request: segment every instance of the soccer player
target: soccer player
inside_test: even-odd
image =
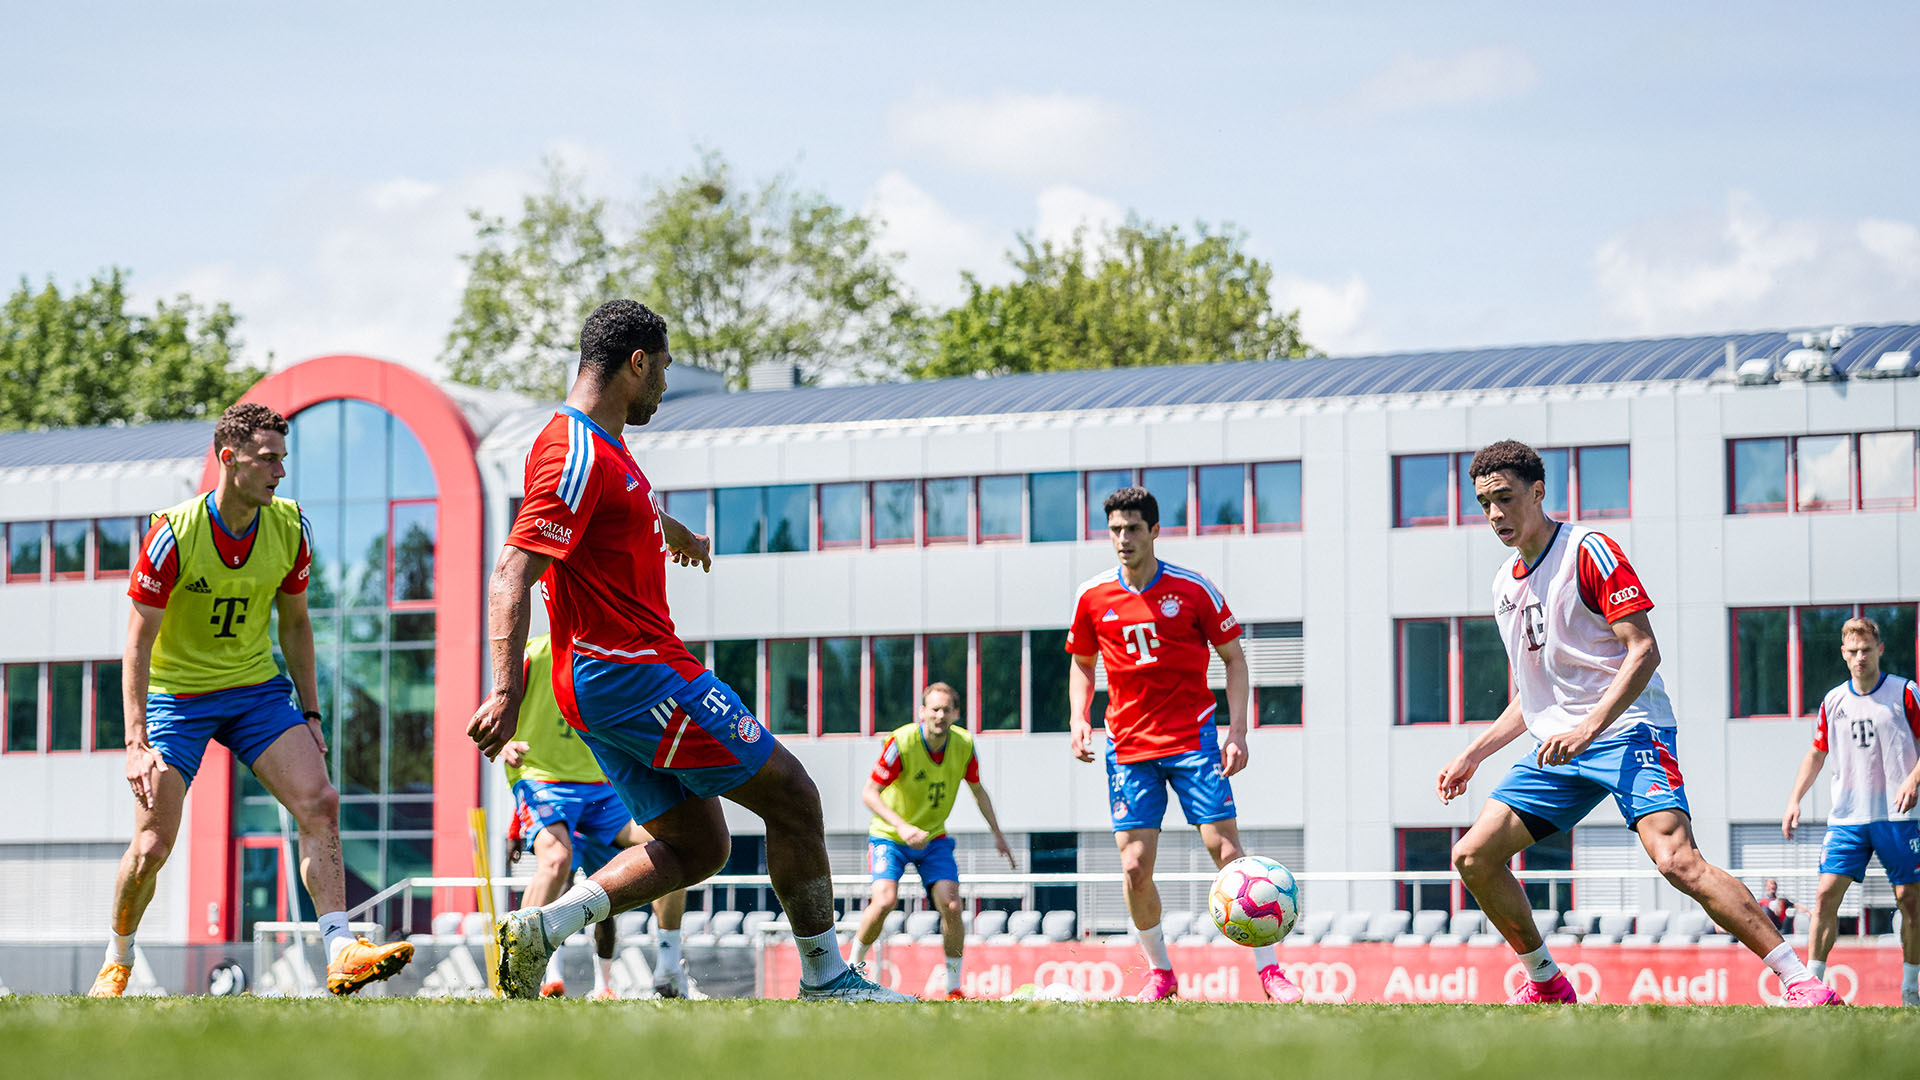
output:
[[[1516,552],[1495,574],[1491,602],[1507,650],[1515,697],[1492,725],[1440,771],[1436,784],[1443,804],[1462,794],[1481,762],[1527,731],[1538,741],[1534,751],[1513,766],[1453,852],[1454,864],[1488,918],[1516,951],[1529,976],[1510,1003],[1566,1003],[1578,1000],[1574,989],[1555,963],[1534,924],[1527,895],[1509,868],[1510,858],[1538,840],[1573,826],[1609,795],[1667,880],[1690,897],[1778,974],[1789,1006],[1839,1004],[1834,992],[1813,977],[1738,880],[1704,860],[1694,842],[1681,773],[1671,745],[1675,717],[1657,670],[1660,656],[1646,613],[1654,604],[1619,545],[1602,533],[1551,520],[1543,510],[1545,469],[1536,451],[1511,439],[1489,445],[1476,455],[1469,469],[1479,504],[1498,539]]]
[[[1083,763],[1095,760],[1089,716],[1096,654],[1103,661],[1109,685],[1105,758],[1115,836],[1121,855],[1125,896],[1150,972],[1137,1001],[1175,998],[1178,986],[1161,929],[1162,903],[1152,875],[1170,785],[1189,824],[1196,826],[1217,867],[1243,855],[1229,778],[1245,767],[1249,678],[1237,621],[1219,590],[1202,574],[1158,560],[1154,546],[1160,530],[1156,497],[1142,488],[1128,487],[1110,494],[1102,503],[1119,566],[1080,585],[1065,647],[1073,659],[1069,680],[1071,751]],[[1253,949],[1258,977],[1268,997],[1279,1002],[1299,1001],[1301,992],[1280,969],[1272,945]],[[1205,682],[1209,647],[1218,652],[1226,668],[1229,725],[1224,745],[1216,734],[1216,699]]]
[[[522,657],[528,630],[528,592],[543,578],[552,632],[554,690],[564,716],[581,734],[632,817],[653,839],[625,850],[599,871],[551,903],[511,913],[498,929],[500,983],[511,997],[534,997],[551,949],[584,925],[697,883],[723,867],[731,843],[718,798],[724,796],[763,818],[771,884],[790,919],[801,960],[801,999],[912,1001],[847,967],[835,937],[833,895],[819,794],[805,770],[724,683],[700,665],[674,633],[665,590],[665,560],[711,568],[707,540],[658,510],[651,487],[619,435],[626,425],[648,423],[660,404],[671,360],[666,321],[637,302],[616,299],[597,307],[582,326],[580,368],[564,405],[537,437],[526,461],[523,503],[490,582],[489,623],[493,686],[469,724],[468,733],[491,760],[511,741],[526,686]]]
[[[1763,894],[1756,900],[1775,927],[1785,933],[1787,929],[1791,915],[1797,908],[1793,901],[1779,895],[1777,879],[1769,878],[1765,880]],[[1809,965],[1817,977],[1821,977],[1823,964],[1814,963]]]
[[[1912,680],[1884,673],[1880,667],[1885,648],[1878,625],[1868,618],[1847,620],[1841,631],[1842,655],[1851,677],[1828,692],[1823,699],[1812,744],[1798,770],[1782,822],[1782,834],[1791,840],[1799,823],[1801,801],[1831,754],[1834,766],[1831,801],[1811,930],[1812,971],[1824,982],[1827,959],[1837,937],[1838,908],[1852,882],[1862,880],[1869,859],[1876,856],[1888,874],[1901,915],[1902,1003],[1920,1006],[1920,827],[1913,815],[1920,794],[1920,692]]]
[[[412,958],[412,946],[404,942],[376,946],[349,931],[336,790],[329,780],[317,693],[315,653],[306,595],[310,566],[310,530],[296,503],[273,495],[285,470],[287,421],[267,406],[241,402],[223,412],[212,438],[220,472],[217,487],[155,515],[130,580],[131,611],[122,669],[128,780],[136,803],[134,836],[121,862],[113,895],[111,943],[89,995],[112,998],[124,994],[133,958],[133,937],[179,830],[185,796],[210,737],[230,749],[299,824],[302,877],[318,911],[328,958],[328,989],[343,996],[396,973]],[[291,680],[279,673],[267,632],[274,613]]]
[[[522,669],[528,690],[521,707],[514,741],[509,742],[501,755],[516,802],[514,825],[521,841],[513,846],[512,862],[526,849],[536,856],[535,872],[522,898],[523,907],[535,907],[559,898],[579,868],[590,874],[600,869],[619,850],[648,840],[646,833],[630,818],[590,751],[563,717],[552,689],[552,653],[549,634],[529,640]],[[687,897],[682,889],[654,901],[661,953],[653,971],[654,991],[661,997],[683,997],[687,979],[680,952],[680,922]],[[617,941],[611,918],[595,924],[596,966],[593,999],[614,1000],[611,975]],[[550,958],[540,995],[564,995],[558,949]]]
[[[997,821],[990,798],[982,783],[970,733],[955,725],[961,715],[960,696],[948,683],[934,682],[923,691],[919,721],[899,727],[889,735],[863,791],[863,801],[873,812],[869,835],[869,861],[873,884],[871,901],[862,916],[851,958],[858,965],[877,939],[897,897],[898,884],[908,865],[915,867],[941,918],[948,999],[962,999],[962,970],[965,930],[962,922],[953,839],[943,829],[961,782],[966,783],[994,836],[996,850],[1015,868],[1015,859]]]

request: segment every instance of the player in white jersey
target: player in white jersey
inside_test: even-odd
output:
[[[1690,897],[1780,975],[1785,1005],[1838,1004],[1835,993],[1812,976],[1738,880],[1705,860],[1694,843],[1682,777],[1672,749],[1673,712],[1656,670],[1661,656],[1646,614],[1654,604],[1617,543],[1600,533],[1551,520],[1544,511],[1544,467],[1537,453],[1525,444],[1502,440],[1478,452],[1469,470],[1483,512],[1500,541],[1517,552],[1496,574],[1491,601],[1507,651],[1515,696],[1496,721],[1438,774],[1437,791],[1444,803],[1464,793],[1479,764],[1525,732],[1537,739],[1534,753],[1519,760],[1496,788],[1475,823],[1453,849],[1453,862],[1483,911],[1518,954],[1529,976],[1512,1003],[1571,1003],[1578,997],[1548,951],[1532,919],[1528,896],[1508,866],[1512,856],[1546,836],[1572,827],[1609,795],[1667,880]]]
[[[1880,666],[1885,647],[1877,623],[1856,617],[1842,627],[1842,653],[1851,678],[1828,692],[1823,699],[1812,744],[1800,766],[1782,822],[1782,835],[1791,840],[1799,823],[1801,801],[1828,760],[1833,762],[1832,799],[1820,868],[1821,878],[1812,921],[1811,952],[1815,977],[1825,978],[1826,960],[1836,940],[1838,908],[1852,882],[1862,880],[1870,858],[1877,857],[1888,874],[1900,912],[1903,961],[1902,1004],[1920,1006],[1920,824],[1913,817],[1920,791],[1920,692],[1912,680],[1884,673]]]

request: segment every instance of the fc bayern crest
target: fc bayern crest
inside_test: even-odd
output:
[[[750,743],[756,742],[760,738],[761,732],[760,726],[752,716],[743,714],[738,719],[736,723],[736,733],[743,742]]]
[[[1180,610],[1180,600],[1175,596],[1170,595],[1163,598],[1160,603],[1160,610],[1163,616],[1171,618],[1177,616]]]

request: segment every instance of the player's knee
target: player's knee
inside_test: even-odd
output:
[[[330,783],[324,781],[316,788],[293,799],[287,810],[305,828],[329,823],[337,825],[340,805],[338,790]]]
[[[1690,847],[1682,846],[1657,853],[1654,858],[1656,868],[1666,879],[1677,887],[1686,890],[1698,885],[1702,879],[1705,867],[1697,851]]]
[[[1122,872],[1127,886],[1135,890],[1152,884],[1153,874],[1151,865],[1141,856],[1122,856]]]
[[[897,887],[890,882],[874,887],[870,905],[876,908],[885,910],[892,908],[897,901]]]
[[[149,830],[138,833],[133,840],[132,851],[134,871],[137,876],[146,877],[158,872],[170,855],[172,844],[170,840],[157,832]]]
[[[557,877],[565,875],[571,868],[571,849],[563,844],[555,842],[541,845],[536,852],[537,870],[542,875]]]
[[[944,920],[951,921],[958,920],[962,913],[962,906],[958,896],[938,901],[938,909]]]
[[[1477,846],[1470,845],[1464,839],[1454,845],[1451,852],[1452,864],[1464,880],[1478,877],[1483,870],[1485,865],[1483,854]]]

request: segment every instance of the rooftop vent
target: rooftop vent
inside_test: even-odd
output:
[[[799,383],[799,369],[789,362],[769,360],[754,363],[748,367],[747,390],[752,391],[793,390]]]
[[[1856,369],[1855,377],[1872,379],[1881,378],[1910,378],[1920,374],[1920,365],[1917,366],[1913,350],[1884,351],[1872,365]]]

